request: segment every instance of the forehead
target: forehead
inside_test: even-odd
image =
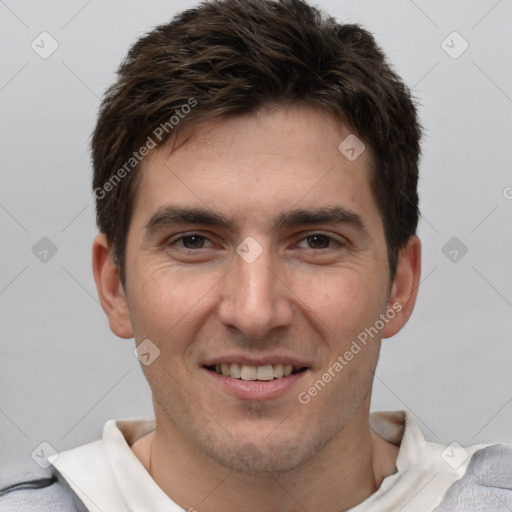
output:
[[[169,204],[212,208],[236,219],[249,221],[263,229],[269,218],[284,210],[295,208],[309,209],[321,206],[341,206],[356,212],[363,217],[378,217],[376,206],[370,185],[371,148],[364,147],[347,126],[329,112],[315,108],[302,106],[298,107],[283,107],[273,110],[209,120],[186,131],[171,145],[153,150],[142,162],[134,212],[143,212],[147,215]]]

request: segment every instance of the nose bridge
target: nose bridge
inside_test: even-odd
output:
[[[237,262],[237,271],[239,282],[237,293],[241,293],[239,299],[244,299],[240,302],[248,307],[255,306],[262,312],[266,309],[271,310],[274,299],[275,283],[271,278],[275,275],[270,271],[272,264],[270,252],[267,248],[258,258],[251,262],[242,259]]]
[[[283,326],[291,321],[291,309],[282,285],[275,275],[275,257],[268,246],[264,246],[253,239],[248,241],[247,239],[238,246],[233,269],[228,275],[219,312],[220,319],[224,324],[233,326],[244,332],[246,336],[253,338],[263,337],[270,330],[279,326]]]

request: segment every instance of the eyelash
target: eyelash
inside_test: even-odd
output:
[[[318,249],[312,248],[307,248],[315,252],[323,250],[332,250],[334,244],[342,248],[345,244],[331,236],[325,233],[319,232],[312,232],[303,237],[300,241],[303,241],[313,237],[320,236],[328,239],[329,243],[328,247]],[[210,240],[205,236],[195,232],[191,232],[191,233],[179,236],[166,242],[165,246],[173,246],[178,242],[182,241],[187,238],[197,237],[206,240]],[[189,248],[181,246],[180,249],[191,252],[197,252],[202,249],[208,249],[208,247],[202,247],[194,249]]]

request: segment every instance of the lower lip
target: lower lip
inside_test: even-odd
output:
[[[212,379],[215,384],[228,393],[239,399],[252,400],[266,400],[278,398],[288,392],[303,379],[308,370],[305,370],[288,376],[275,379],[268,381],[247,381],[224,376],[215,372],[202,368]]]

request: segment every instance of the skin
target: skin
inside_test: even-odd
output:
[[[370,148],[351,162],[337,148],[352,130],[326,111],[304,106],[282,106],[276,109],[209,121],[180,133],[176,151],[158,147],[142,162],[141,175],[127,240],[126,285],[122,286],[104,234],[97,235],[93,249],[93,268],[100,299],[114,333],[123,338],[149,339],[160,349],[160,356],[143,369],[152,390],[156,429],[131,447],[146,468],[163,491],[186,510],[194,506],[199,512],[295,510],[342,511],[357,505],[375,491],[386,476],[396,471],[398,448],[381,439],[369,427],[371,390],[382,338],[392,337],[407,323],[414,306],[420,274],[420,240],[414,235],[400,254],[395,280],[390,282],[383,223],[370,187]],[[214,356],[235,354],[253,358],[277,355],[299,359],[307,368],[289,389],[273,399],[240,399],[225,391],[202,365]],[[378,334],[306,405],[299,403],[298,394],[309,389],[350,347],[353,340],[397,303],[402,307]],[[162,225],[150,233],[147,223],[158,210],[168,205],[202,208],[233,219],[234,225],[229,228],[195,223]],[[348,209],[362,218],[366,232],[351,224],[333,222],[277,227],[273,223],[278,214],[296,209],[312,210],[327,206]],[[249,264],[235,250],[246,237],[254,237],[262,253]],[[249,446],[253,457],[243,458]],[[200,238],[178,239],[195,234]]]

